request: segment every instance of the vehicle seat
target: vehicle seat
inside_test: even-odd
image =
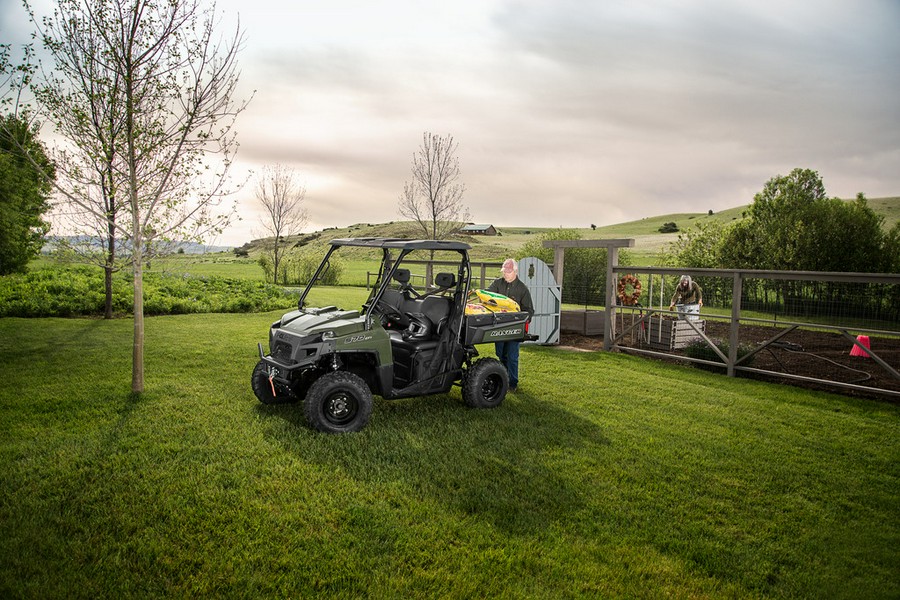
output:
[[[398,268],[394,274],[393,279],[400,284],[399,289],[403,294],[403,298],[408,301],[418,297],[418,295],[410,284],[411,274],[409,270],[404,268]]]
[[[385,289],[381,297],[380,304],[391,307],[402,317],[398,319],[395,325],[400,328],[404,328],[409,324],[405,316],[406,310],[404,306],[405,300],[402,293],[398,290],[392,289]],[[381,308],[378,312],[388,312]]]
[[[402,338],[406,341],[411,343],[431,340],[435,334],[435,327],[431,320],[423,313],[408,313],[410,324],[403,332]]]
[[[456,284],[455,274],[451,273],[447,273],[443,272],[439,273],[435,276],[435,285],[442,291],[454,287]]]
[[[392,342],[402,342],[402,345],[422,350],[435,347],[448,323],[450,311],[450,302],[447,298],[432,296],[422,300],[420,306],[420,312],[411,312],[406,315],[409,319],[409,324],[398,340],[396,334],[390,333]]]
[[[436,337],[441,335],[446,327],[450,316],[451,301],[449,298],[437,296],[429,296],[423,300],[422,307],[422,313],[427,317],[434,327],[432,334]]]
[[[395,271],[393,278],[396,282],[403,284],[407,284],[410,280],[411,276],[409,270],[404,268],[400,268]]]

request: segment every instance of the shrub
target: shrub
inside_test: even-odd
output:
[[[314,275],[320,263],[322,254],[321,247],[316,248],[306,248],[289,253],[285,258],[286,269],[289,283],[300,285],[306,285]],[[328,268],[320,277],[319,283],[323,285],[336,285],[340,282],[344,267],[344,262],[338,257],[333,255],[330,259]]]
[[[714,362],[721,363],[721,366],[701,363],[692,363],[693,366],[703,369],[720,372],[724,370],[725,364],[719,356],[708,344],[705,340],[700,339],[690,342],[684,349],[684,354],[690,358]],[[737,352],[737,358],[740,359],[750,353],[755,348],[751,345],[745,344],[739,344]],[[721,340],[713,340],[716,346],[724,355],[728,356],[729,352],[729,345],[727,341]],[[753,357],[741,363],[741,366],[749,366],[753,361]]]
[[[216,312],[242,312],[265,311],[292,306],[294,298],[278,286],[250,280],[147,273],[144,277],[144,312],[148,315],[159,315]],[[104,308],[103,273],[95,268],[82,266],[68,269],[54,267],[33,270],[27,274],[0,278],[0,317],[43,317],[102,316]],[[133,295],[129,273],[122,272],[113,279],[113,306],[116,313],[129,313],[133,311]]]
[[[674,233],[680,230],[675,222],[667,222],[657,229],[661,233]]]
[[[257,260],[257,264],[262,268],[264,272],[264,276],[266,281],[273,281],[274,273],[274,264],[269,256],[263,253]]]

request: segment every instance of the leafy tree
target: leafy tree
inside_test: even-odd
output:
[[[897,222],[884,237],[882,256],[882,265],[881,270],[886,273],[900,274],[900,222]]]
[[[31,82],[27,76],[18,81],[34,90],[39,110],[45,112],[73,153],[81,153],[84,164],[97,159],[96,130],[86,126],[93,114],[84,107],[93,102],[110,102],[117,110],[101,113],[116,120],[115,134],[110,127],[106,143],[117,146],[112,160],[99,156],[111,166],[110,176],[126,209],[124,223],[117,219],[114,228],[132,250],[134,325],[132,392],[144,391],[144,311],[143,270],[145,251],[167,240],[198,240],[225,227],[232,212],[218,212],[227,190],[227,173],[237,147],[232,124],[247,103],[236,102],[234,97],[238,76],[236,56],[243,40],[239,27],[232,37],[220,37],[214,27],[216,23],[215,7],[205,8],[199,0],[56,0],[56,11],[39,25],[39,38],[59,71],[41,69],[49,75],[44,82]],[[54,87],[54,77],[64,80],[68,77],[67,62],[102,62],[100,77],[89,85],[73,86],[70,95],[52,99],[44,93]],[[77,177],[69,177],[55,188],[69,202],[103,222],[108,222],[108,214],[95,203],[86,202]]]
[[[42,217],[50,209],[49,200],[52,189],[48,179],[43,178],[42,172],[53,178],[54,168],[38,135],[38,125],[29,126],[26,120],[10,113],[1,119],[0,132],[0,275],[26,271],[28,262],[40,252],[45,234],[49,231],[50,225]]]
[[[884,217],[874,212],[868,205],[864,194],[859,193],[855,200],[848,202],[833,198],[828,201],[827,208],[820,211],[818,225],[820,229],[817,236],[820,243],[812,250],[821,255],[822,261],[814,264],[814,270],[829,271],[862,272],[878,271],[879,260],[885,240],[883,227]]]
[[[807,169],[795,169],[787,176],[778,176],[768,181],[762,191],[755,196],[746,220],[738,223],[727,231],[721,246],[723,266],[781,270],[838,271],[871,271],[874,265],[878,264],[883,240],[882,218],[869,207],[862,193],[852,202],[826,197],[824,185],[817,172]]]
[[[886,273],[900,274],[900,222],[896,222],[884,237],[882,257],[881,270]],[[887,305],[894,311],[891,314],[900,314],[900,286],[895,285],[888,287],[885,291]]]
[[[815,216],[815,208],[826,200],[825,188],[817,172],[807,169],[795,169],[787,176],[777,176],[769,180],[762,191],[756,194],[749,210],[749,225],[752,241],[748,248],[754,251],[752,258],[758,268],[786,270],[805,268],[805,251],[809,245],[808,228]]]
[[[724,226],[717,222],[713,221],[706,223],[700,223],[695,227],[680,233],[676,241],[668,245],[662,256],[662,261],[665,265],[675,267],[712,268],[718,268],[719,264]]]
[[[425,238],[438,240],[446,238],[461,227],[469,218],[468,211],[461,201],[466,187],[458,181],[460,174],[459,163],[456,153],[458,145],[450,135],[442,136],[425,132],[421,146],[413,156],[412,171],[412,179],[404,184],[404,190],[399,202],[399,211],[401,215],[414,221],[421,230]]]
[[[751,222],[746,219],[738,221],[725,228],[721,229],[719,233],[717,266],[725,268],[746,269],[756,269],[761,268],[757,262],[758,252],[756,238],[758,231],[753,227]]]
[[[667,250],[666,261],[671,266],[816,271],[871,272],[891,267],[884,257],[896,254],[891,237],[882,231],[883,219],[869,207],[863,193],[850,203],[837,198],[828,198],[818,172],[806,169],[795,169],[789,175],[773,177],[755,197],[744,219],[724,228],[717,226],[701,226],[680,236]],[[745,293],[759,293],[767,303],[773,296],[783,301],[788,311],[804,311],[814,302],[833,302],[848,291],[836,285],[820,286],[811,292],[802,283],[785,281],[764,281],[757,290],[745,284]],[[727,296],[727,282],[708,278],[700,283],[705,291],[721,291]]]
[[[73,236],[56,242],[55,253],[61,260],[99,265],[104,271],[105,291],[105,319],[113,318],[113,274],[130,262],[131,245],[123,243],[130,230],[124,169],[124,145],[121,141],[126,123],[126,100],[122,92],[124,75],[117,66],[106,38],[110,32],[101,30],[89,11],[101,11],[102,7],[95,3],[82,7],[80,0],[58,0],[54,18],[44,18],[40,26],[40,39],[54,60],[54,70],[45,77],[34,81],[32,88],[38,102],[58,133],[72,142],[78,151],[56,150],[55,157],[60,187],[67,191],[59,197],[64,208],[56,217]]]

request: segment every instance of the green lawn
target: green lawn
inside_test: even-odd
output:
[[[378,399],[369,426],[359,434],[329,437],[306,429],[298,406],[267,407],[257,403],[248,386],[257,348],[278,313],[160,317],[147,319],[147,392],[137,399],[128,394],[131,320],[0,319],[0,597],[310,597],[591,598],[726,597],[897,598],[900,594],[900,406],[720,376],[625,355],[530,347],[523,350],[521,390],[496,410],[465,409],[458,394],[389,402]]]
[[[149,272],[184,273],[201,276],[219,276],[223,277],[264,281],[264,272],[255,259],[237,257],[231,252],[221,252],[206,254],[176,254],[150,262]]]

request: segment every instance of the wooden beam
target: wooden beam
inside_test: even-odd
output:
[[[636,240],[630,238],[626,239],[611,239],[589,240],[551,240],[543,242],[543,246],[547,248],[610,248],[633,247]]]

